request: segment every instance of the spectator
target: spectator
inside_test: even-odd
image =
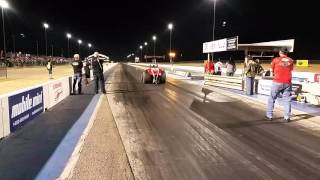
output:
[[[254,93],[254,87],[255,78],[257,74],[261,74],[263,70],[263,69],[260,64],[255,61],[250,57],[248,60],[248,64],[247,64],[245,69],[246,81],[246,94],[249,95],[253,95]]]
[[[220,60],[219,58],[218,63],[217,61],[214,65],[215,70],[214,70],[216,75],[221,75],[222,73],[222,67],[223,65],[221,61]]]
[[[85,78],[85,82],[87,87],[89,84],[89,78],[90,80],[91,76],[90,72],[91,74],[90,69],[90,64],[88,59],[86,59],[84,64]]]
[[[73,85],[72,94],[76,94],[75,91],[76,84],[78,84],[78,94],[82,94],[82,72],[83,64],[81,60],[80,61],[80,57],[79,54],[75,54],[74,57],[74,62],[73,60],[72,65],[74,72],[74,76]]]
[[[229,76],[234,76],[234,74],[236,71],[236,65],[234,61],[233,60],[229,60],[226,65],[226,75]]]
[[[267,107],[266,118],[268,120],[272,120],[273,116],[274,103],[281,93],[282,93],[282,97],[284,101],[284,119],[286,122],[290,122],[291,107],[291,103],[292,79],[292,73],[294,65],[294,61],[290,58],[287,56],[288,52],[289,51],[285,48],[279,51],[279,57],[273,59],[271,66],[274,74],[274,78],[271,90],[271,94],[269,98]]]
[[[205,73],[212,74],[214,74],[214,62],[208,59],[208,60],[205,65]]]
[[[48,71],[49,75],[49,79],[52,79],[53,67],[53,65],[51,59],[47,62],[47,63],[46,67]]]

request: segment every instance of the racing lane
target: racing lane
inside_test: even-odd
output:
[[[107,83],[108,99],[130,162],[131,167],[136,179],[278,179],[320,179],[320,159],[319,120],[312,125],[319,131],[306,129],[298,124],[312,116],[308,115],[300,115],[291,123],[284,123],[280,120],[269,122],[263,121],[265,105],[254,102],[243,100],[239,97],[226,94],[219,90],[211,91],[210,98],[204,99],[203,89],[199,86],[190,84],[180,80],[169,79],[167,85],[144,85],[140,83],[141,70],[121,63],[116,67]]]

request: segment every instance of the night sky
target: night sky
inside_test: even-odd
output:
[[[39,41],[40,54],[44,54],[44,31],[42,27],[42,22],[47,21],[51,27],[48,32],[49,44],[53,44],[55,55],[66,54],[67,46],[66,32],[71,32],[74,37],[82,39],[85,44],[82,49],[82,54],[88,54],[87,42],[92,43],[96,50],[118,60],[123,59],[130,53],[139,53],[138,49],[139,45],[147,41],[152,43],[151,38],[154,33],[158,36],[157,47],[157,55],[165,55],[169,48],[169,33],[167,26],[169,22],[174,23],[173,48],[179,53],[179,60],[198,60],[207,58],[202,53],[202,43],[212,39],[213,14],[213,0],[146,0],[124,1],[102,1],[92,0],[88,1],[36,0],[23,1],[19,0],[8,0],[12,7],[6,13],[7,49],[12,51],[12,35],[16,35],[16,50],[36,54],[36,41]],[[296,42],[295,53],[291,55],[296,58],[320,59],[320,48],[319,23],[320,15],[316,1],[262,0],[217,0],[216,19],[217,26],[216,33],[216,39],[234,36],[239,36],[240,43],[250,43],[295,38]],[[74,53],[79,47],[74,39],[71,44]],[[153,44],[149,44],[148,52],[152,55]],[[222,27],[222,21],[227,21],[227,27]],[[25,34],[26,38],[21,38],[20,33]]]

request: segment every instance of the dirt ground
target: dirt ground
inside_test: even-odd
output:
[[[60,66],[55,66],[53,70],[53,79],[49,79],[48,72],[46,68],[47,67],[35,67],[13,68],[8,68],[8,79],[6,79],[2,77],[0,79],[0,95],[3,94],[28,87],[47,82],[51,80],[55,80],[66,76],[72,75],[72,67],[69,65],[62,65]]]

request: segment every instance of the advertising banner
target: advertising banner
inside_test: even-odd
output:
[[[70,92],[69,83],[69,79],[67,78],[53,82],[49,84],[49,107],[47,108],[50,108],[54,106],[63,100],[67,97],[68,97]]]
[[[301,67],[309,67],[309,60],[298,60],[297,59],[296,66]]]
[[[33,119],[44,111],[43,91],[43,87],[40,87],[33,89],[11,96],[8,98],[9,108],[10,131],[13,132],[27,123]]]
[[[231,38],[227,38],[214,41],[204,43],[203,46],[203,53],[223,52],[226,51],[237,50],[238,48],[238,37],[233,37]]]

